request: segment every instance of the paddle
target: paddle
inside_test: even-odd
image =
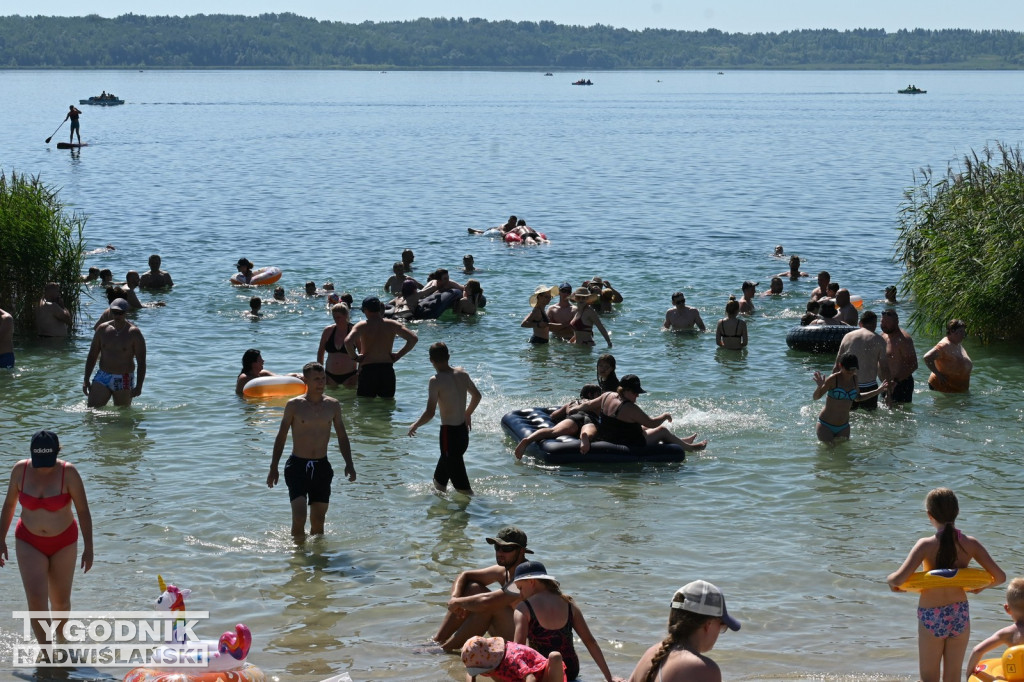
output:
[[[52,138],[60,129],[63,125],[63,124],[67,119],[66,117],[50,137],[46,138],[45,143],[49,144]]]

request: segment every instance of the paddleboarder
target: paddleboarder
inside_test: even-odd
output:
[[[78,143],[81,144],[80,129],[79,116],[83,113],[73,105],[69,105],[69,111],[65,119],[66,120],[70,119],[71,123],[70,125],[69,144],[73,144],[76,133],[78,137]]]

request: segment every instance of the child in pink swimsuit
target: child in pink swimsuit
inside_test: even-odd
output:
[[[467,682],[475,682],[477,676],[487,676],[498,682],[566,682],[565,667],[560,653],[554,652],[546,657],[528,646],[506,641],[499,637],[488,638],[476,636],[466,641],[461,650],[461,656],[467,670]]]

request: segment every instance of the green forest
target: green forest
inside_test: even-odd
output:
[[[0,16],[0,68],[157,68],[528,69],[596,70],[613,69],[927,69],[1024,69],[1024,34],[1011,31],[938,30],[824,29],[752,34],[658,29],[630,30],[601,25],[585,26],[459,18],[352,24],[312,19],[288,13],[250,17],[230,15],[160,16],[123,15],[117,18]]]

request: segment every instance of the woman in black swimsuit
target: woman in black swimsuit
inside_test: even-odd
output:
[[[732,350],[741,350],[746,347],[748,342],[747,333],[747,326],[745,321],[737,317],[740,305],[733,295],[725,307],[726,317],[719,321],[716,330],[716,342],[719,347]]]
[[[330,310],[335,323],[324,328],[317,353],[317,361],[324,365],[328,386],[337,386],[342,385],[348,388],[356,388],[358,370],[355,362],[345,349],[344,340],[353,325],[349,321],[349,307],[343,303],[336,303]]]
[[[533,329],[529,343],[534,344],[549,344],[549,320],[545,311],[547,306],[559,289],[555,286],[539,285],[530,298],[530,303],[533,308],[521,323],[521,327]]]

